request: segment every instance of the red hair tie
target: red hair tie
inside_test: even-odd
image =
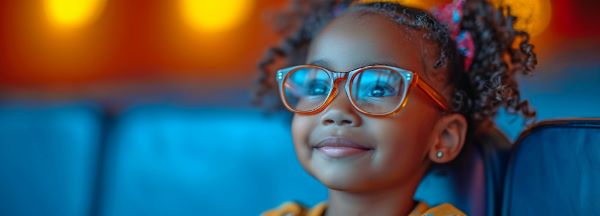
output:
[[[454,0],[453,2],[445,5],[440,8],[434,8],[433,15],[441,22],[447,26],[451,33],[451,37],[456,43],[459,52],[464,58],[464,67],[466,71],[468,71],[472,63],[474,56],[475,51],[475,47],[473,39],[471,33],[467,31],[460,31],[460,25],[462,20],[463,12],[462,10],[465,0]]]

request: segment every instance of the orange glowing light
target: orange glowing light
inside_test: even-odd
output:
[[[251,13],[254,1],[252,0],[180,0],[180,8],[182,16],[186,23],[188,24],[193,28],[205,32],[222,32],[230,30],[240,25]]]
[[[552,11],[551,4],[550,0],[499,0],[502,3],[506,5],[510,6],[512,14],[518,18],[517,22],[515,24],[515,29],[526,30],[533,36],[539,35],[541,33],[547,28],[550,22]],[[498,5],[498,0],[496,2]]]
[[[80,27],[90,23],[96,20],[102,12],[106,4],[106,0],[44,0],[44,8],[49,21],[56,27],[70,29]]]

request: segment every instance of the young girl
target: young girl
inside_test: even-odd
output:
[[[268,215],[465,215],[449,203],[433,207],[413,201],[413,195],[422,178],[432,164],[448,163],[457,157],[463,146],[478,129],[488,126],[500,107],[531,120],[536,115],[526,101],[520,99],[515,75],[530,73],[536,64],[536,58],[527,33],[513,28],[515,17],[511,16],[507,7],[498,7],[484,0],[458,0],[429,12],[388,1],[367,3],[359,1],[342,0],[338,1],[299,1],[294,4],[295,10],[287,15],[283,28],[292,32],[281,45],[270,49],[259,66],[261,73],[257,97],[261,99],[279,94],[282,106],[293,112],[292,129],[295,152],[304,169],[328,188],[329,199],[310,209],[292,201],[263,214]]]

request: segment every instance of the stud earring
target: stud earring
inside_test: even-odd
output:
[[[439,159],[441,159],[444,155],[442,151],[438,151],[436,154],[436,157]]]

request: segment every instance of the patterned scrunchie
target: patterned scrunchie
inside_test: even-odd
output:
[[[434,8],[433,14],[437,19],[448,27],[451,33],[452,39],[456,42],[459,53],[464,56],[464,68],[468,72],[474,57],[475,51],[475,47],[473,39],[471,33],[467,31],[460,31],[460,26],[462,19],[463,13],[462,11],[465,0],[454,0],[453,2],[445,5],[439,8]]]

